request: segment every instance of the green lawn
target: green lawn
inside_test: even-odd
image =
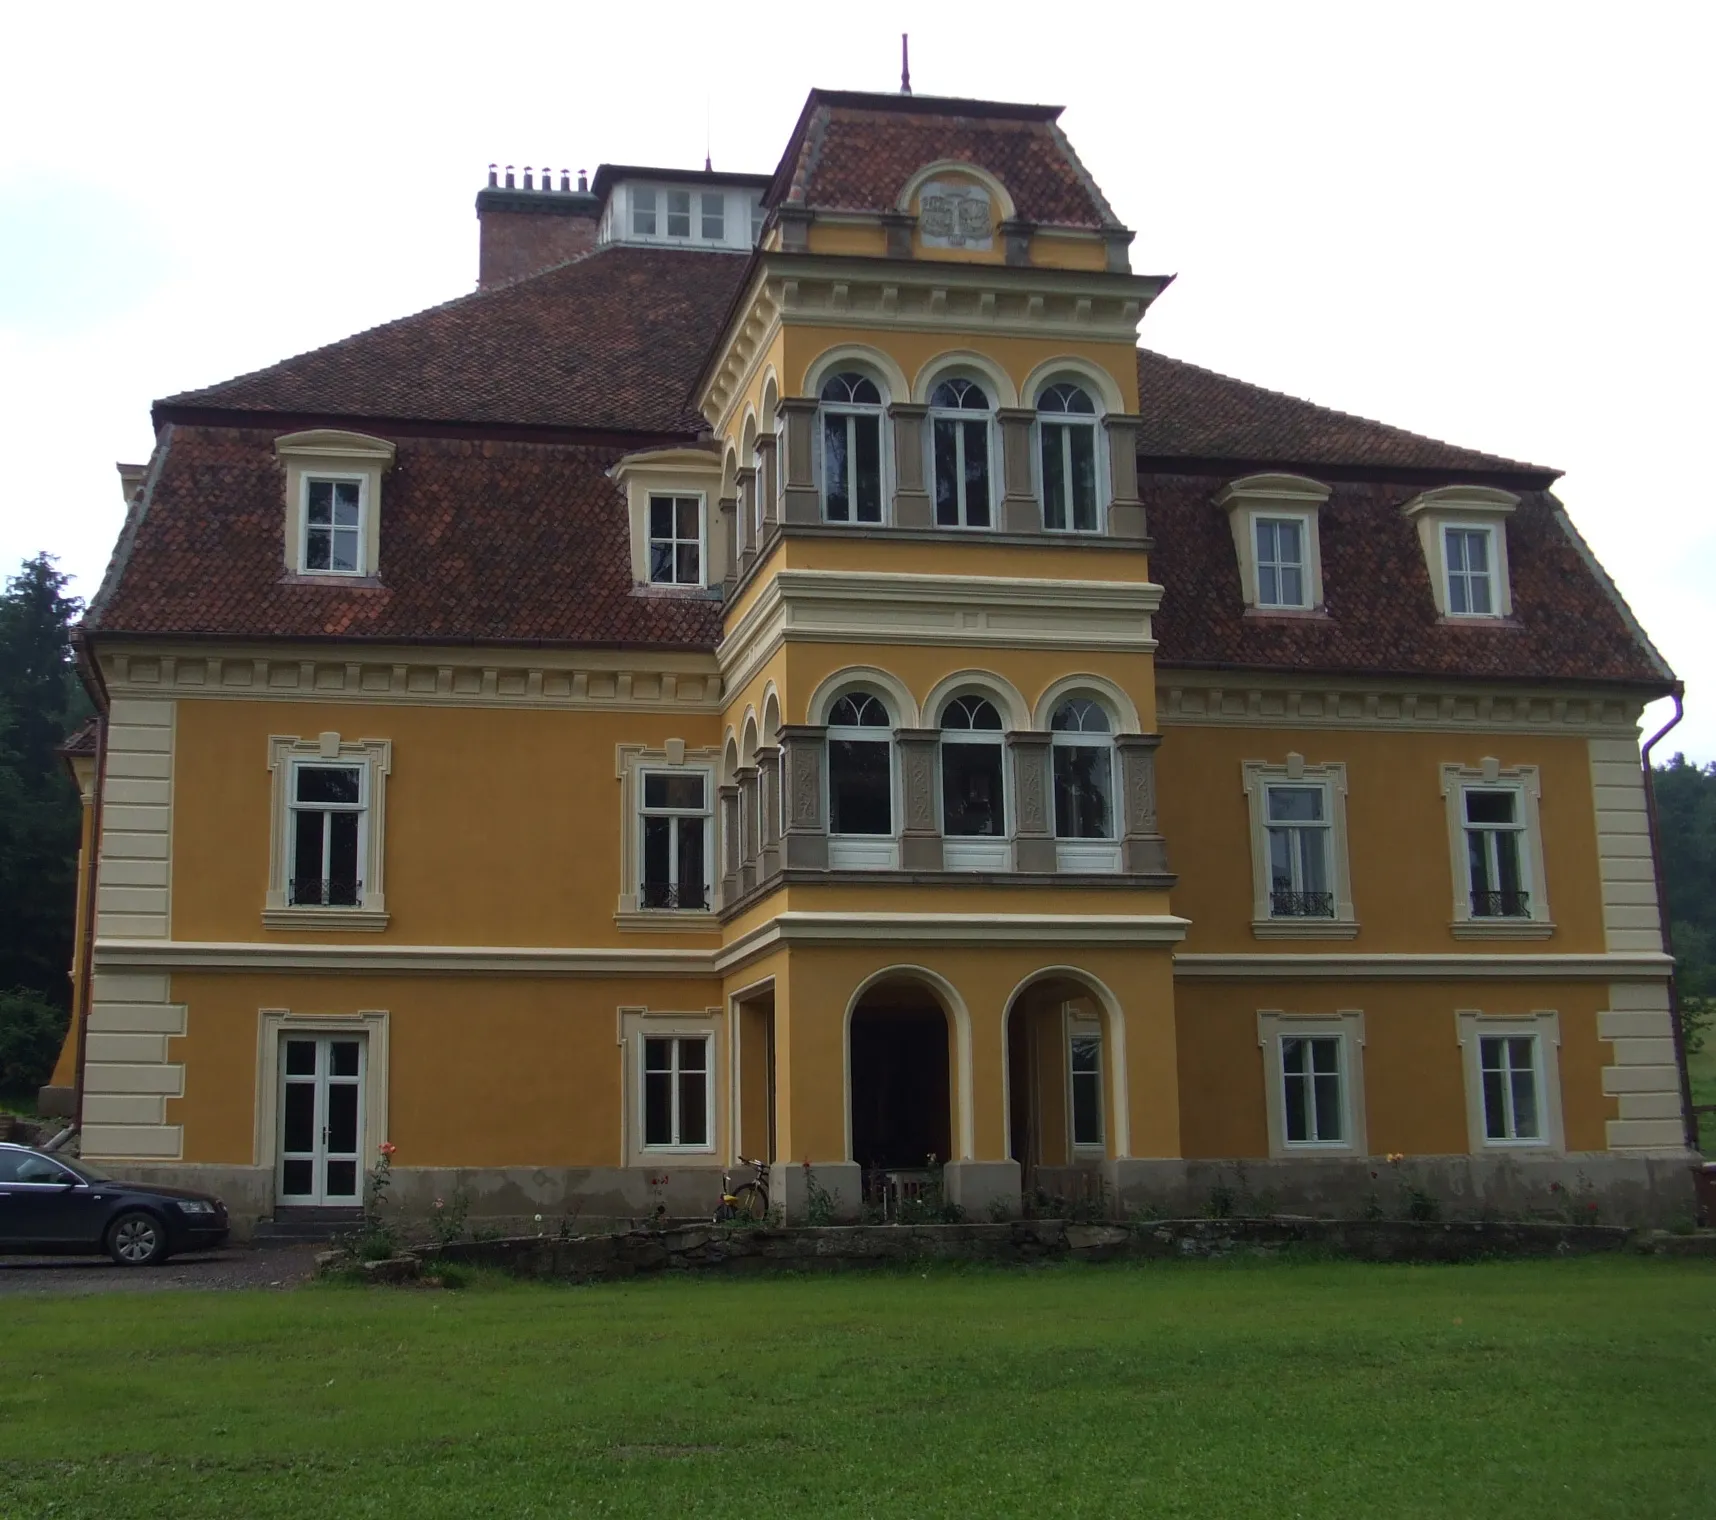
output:
[[[1417,1268],[1310,1262],[1161,1265],[647,1282],[590,1288],[485,1283],[456,1292],[319,1286],[293,1292],[0,1298],[0,1516],[422,1517],[1111,1515],[1234,1516],[1708,1516],[1716,1512],[1716,1273],[1708,1263],[1624,1258]]]

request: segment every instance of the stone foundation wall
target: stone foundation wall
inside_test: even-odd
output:
[[[1100,1210],[1118,1221],[1146,1216],[1197,1218],[1211,1213],[1304,1215],[1322,1219],[1359,1219],[1376,1210],[1393,1219],[1407,1215],[1410,1188],[1435,1201],[1440,1219],[1459,1220],[1591,1217],[1604,1224],[1667,1227],[1695,1218],[1695,1156],[1633,1157],[1593,1153],[1568,1156],[1455,1156],[1414,1158],[1392,1166],[1383,1158],[1219,1161],[1113,1160],[1101,1164]],[[464,1198],[471,1224],[535,1233],[538,1215],[547,1234],[609,1230],[656,1219],[707,1219],[719,1201],[721,1172],[706,1168],[396,1168],[388,1194],[389,1210],[404,1226],[427,1225],[436,1201]],[[181,1163],[107,1162],[102,1168],[121,1180],[151,1181],[214,1193],[227,1203],[236,1239],[248,1239],[257,1221],[274,1213],[274,1180],[268,1169]],[[1016,1163],[950,1163],[945,1170],[945,1194],[971,1224],[1022,1213]],[[835,1220],[852,1223],[860,1217],[860,1168],[847,1164],[816,1167],[815,1179],[833,1198]],[[771,1171],[772,1196],[790,1223],[804,1222],[808,1198],[801,1166],[777,1165]],[[1055,1211],[1082,1215],[1088,1206],[1061,1209]]]
[[[1634,1242],[1634,1232],[1620,1227],[1525,1223],[1443,1223],[1237,1219],[1163,1221],[1145,1225],[1081,1224],[1041,1219],[993,1224],[804,1227],[783,1229],[699,1227],[558,1239],[549,1236],[425,1247],[417,1254],[427,1262],[491,1267],[528,1277],[592,1282],[674,1271],[823,1271],[932,1260],[982,1261],[1008,1266],[1054,1261],[1164,1260],[1310,1249],[1370,1261],[1459,1262],[1491,1257],[1546,1256],[1620,1251]]]

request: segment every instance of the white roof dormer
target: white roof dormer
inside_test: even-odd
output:
[[[1451,622],[1511,619],[1513,611],[1506,528],[1507,519],[1519,504],[1520,496],[1502,489],[1475,485],[1457,485],[1427,490],[1404,505],[1403,514],[1416,523],[1424,551],[1437,612]]]
[[[277,437],[274,450],[285,468],[284,557],[288,574],[318,578],[357,579],[375,577],[379,564],[382,479],[395,461],[396,445],[387,439],[331,429],[318,429]]]
[[[627,454],[608,471],[627,496],[633,584],[661,591],[697,592],[720,587],[733,561],[729,524],[719,509],[723,459],[713,451],[691,447],[672,447]]]
[[[1321,611],[1324,600],[1319,528],[1320,510],[1331,494],[1331,488],[1308,478],[1289,474],[1259,474],[1233,481],[1215,496],[1215,505],[1228,513],[1235,541],[1246,610],[1260,614],[1303,614]]]

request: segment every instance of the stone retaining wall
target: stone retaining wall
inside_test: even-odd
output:
[[[674,1271],[834,1270],[928,1260],[957,1260],[1020,1266],[1054,1260],[1106,1261],[1216,1257],[1237,1254],[1274,1254],[1290,1248],[1322,1250],[1341,1257],[1371,1261],[1438,1262],[1620,1251],[1633,1242],[1636,1232],[1617,1226],[1577,1226],[1552,1223],[1353,1221],[1269,1218],[1265,1219],[1177,1220],[1131,1225],[1030,1221],[990,1224],[744,1228],[693,1227],[569,1238],[529,1237],[425,1247],[418,1254],[424,1261],[493,1267],[524,1277],[595,1281]]]

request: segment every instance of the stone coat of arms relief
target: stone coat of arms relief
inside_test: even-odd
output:
[[[993,218],[990,197],[981,187],[969,184],[932,181],[923,187],[919,200],[919,230],[923,245],[931,247],[989,249],[993,242]]]

